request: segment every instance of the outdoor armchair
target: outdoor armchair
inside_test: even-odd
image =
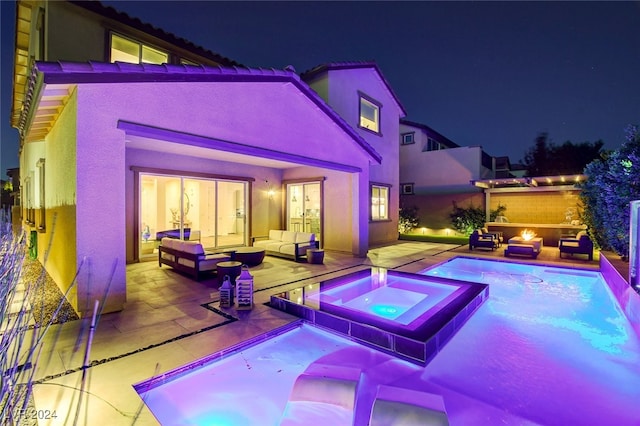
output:
[[[563,253],[574,254],[582,254],[587,255],[589,260],[593,260],[593,243],[590,238],[585,231],[580,231],[575,238],[561,238],[559,242],[559,255],[561,258]]]
[[[484,234],[481,229],[478,229],[473,231],[469,238],[469,250],[473,250],[475,248],[489,248],[493,250],[498,247],[498,242],[493,234]]]

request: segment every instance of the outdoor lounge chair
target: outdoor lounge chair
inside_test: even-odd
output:
[[[559,242],[559,255],[561,258],[563,253],[574,254],[584,254],[588,256],[588,260],[593,260],[593,243],[590,238],[585,231],[580,231],[575,238],[561,238]]]
[[[496,241],[499,248],[501,246],[504,241],[503,232],[499,231],[488,231],[486,227],[481,229],[483,236],[488,235],[492,235]]]
[[[469,250],[473,250],[475,248],[489,248],[493,250],[499,246],[497,240],[493,234],[485,234],[479,229],[473,231],[469,238]]]

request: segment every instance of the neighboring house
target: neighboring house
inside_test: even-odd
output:
[[[37,234],[39,259],[64,292],[77,281],[68,298],[77,311],[85,314],[97,299],[103,301],[103,312],[121,310],[126,299],[125,264],[154,256],[155,232],[176,228],[199,230],[204,246],[213,249],[250,244],[250,236],[266,235],[270,228],[315,231],[324,248],[364,256],[371,242],[397,240],[398,170],[398,119],[405,113],[374,64],[333,69],[331,65],[306,75],[315,92],[292,70],[233,68],[233,62],[96,3],[54,2],[18,2],[13,122],[21,137],[20,163],[24,222],[28,231]],[[114,59],[172,64],[110,63]]]
[[[305,81],[342,117],[352,126],[363,139],[379,153],[383,160],[381,164],[372,162],[369,171],[370,201],[361,200],[358,204],[369,211],[369,222],[368,241],[371,245],[387,243],[398,239],[398,212],[400,188],[399,167],[399,148],[397,142],[397,137],[399,130],[399,120],[407,114],[377,65],[372,62],[341,62],[321,65],[302,74],[301,78]]]
[[[495,174],[495,160],[483,151],[481,147],[461,147],[433,129],[426,125],[406,120],[400,120],[400,176],[401,192],[400,207],[417,207],[421,227],[427,228],[431,234],[447,233],[451,227],[449,216],[455,201],[460,207],[484,207],[484,196],[481,190],[472,185],[470,181],[492,178]]]

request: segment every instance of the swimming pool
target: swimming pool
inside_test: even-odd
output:
[[[399,272],[377,267],[373,267],[270,296],[270,305],[275,308],[298,316],[317,326],[323,327],[404,359],[424,365],[433,358],[488,296],[488,285],[454,279]]]
[[[280,334],[265,335],[260,342],[226,351],[224,357],[212,355],[210,363],[198,368],[185,368],[135,386],[161,424],[194,424],[275,425],[284,422],[295,423],[291,397],[297,379],[314,366],[323,366],[328,370],[357,369],[361,371],[351,415],[355,425],[367,424],[378,389],[383,386],[441,395],[451,424],[472,425],[598,425],[603,424],[638,425],[640,411],[640,341],[598,272],[465,258],[456,258],[424,271],[424,275],[462,279],[476,279],[490,286],[491,295],[431,362],[424,367],[409,363],[306,324]],[[344,415],[344,406],[336,406],[333,411],[337,418]],[[311,424],[306,417],[299,424]]]

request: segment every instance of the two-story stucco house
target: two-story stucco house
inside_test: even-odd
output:
[[[449,216],[454,202],[464,207],[471,206],[484,207],[485,202],[482,190],[472,185],[472,181],[493,178],[495,168],[494,159],[477,146],[460,146],[426,125],[402,119],[399,124],[400,140],[400,150],[399,157],[401,166],[400,173],[401,196],[400,205],[404,207],[417,207],[421,226],[429,229],[430,233],[441,233],[451,226]]]
[[[20,162],[24,226],[37,237],[38,257],[64,292],[76,281],[68,299],[77,311],[84,314],[100,299],[103,312],[121,310],[126,300],[126,264],[153,257],[154,233],[169,229],[197,229],[207,249],[250,244],[251,236],[266,235],[269,229],[303,229],[316,233],[324,248],[364,256],[370,244],[397,239],[398,173],[398,121],[405,113],[377,67],[371,63],[319,67],[301,78],[293,70],[250,69],[96,3],[54,2],[18,2],[13,121],[21,136]]]

